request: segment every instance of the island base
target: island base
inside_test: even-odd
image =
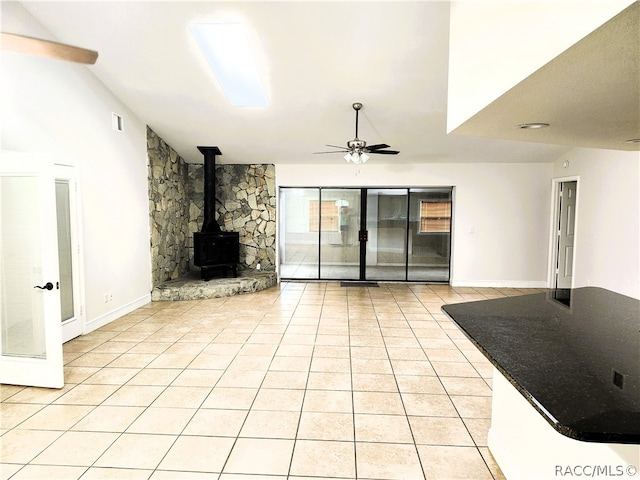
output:
[[[634,445],[586,442],[569,438],[557,432],[505,377],[494,367],[493,376],[492,422],[489,432],[488,445],[491,452],[507,480],[540,480],[568,478],[601,478],[640,479],[640,445]]]

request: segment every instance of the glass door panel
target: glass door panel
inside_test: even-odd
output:
[[[449,282],[449,275],[451,238],[452,188],[429,188],[427,189],[411,189],[409,207],[410,214],[408,252],[408,280],[419,281]]]
[[[320,229],[320,279],[341,279],[358,280],[360,273],[360,244],[358,238],[358,232],[360,228],[360,189],[321,189],[320,201],[318,205]]]
[[[52,163],[18,155],[4,154],[0,160],[0,369],[0,383],[58,388],[63,387],[63,374],[57,244],[54,178]]]
[[[407,237],[406,233],[407,215],[407,189],[367,189],[367,225],[368,239],[366,246],[366,270],[365,279],[370,280],[393,280],[402,281],[406,280],[406,245]]]
[[[56,191],[56,200],[58,243],[58,249],[60,280],[61,304],[61,318],[62,322],[68,321],[74,317],[73,280],[72,255],[71,232],[70,209],[70,202],[69,181],[60,179],[55,181]]]
[[[44,324],[41,313],[43,309],[43,294],[33,290],[33,285],[40,281],[37,269],[24,268],[29,265],[37,265],[41,263],[38,210],[38,177],[23,177],[0,177],[0,198],[2,225],[2,236],[1,251],[3,279],[2,286],[3,307],[2,318],[2,355],[46,358],[46,349],[44,333]],[[19,198],[24,198],[27,202],[15,202]],[[37,313],[32,316],[32,306]]]
[[[58,241],[58,251],[60,282],[61,313],[62,327],[62,341],[66,342],[82,334],[83,330],[80,302],[79,265],[80,261],[79,256],[77,217],[76,179],[75,168],[70,166],[55,165],[55,187]]]
[[[319,274],[319,208],[320,194],[318,188],[282,188],[279,203],[281,221],[280,225],[280,274],[281,278],[300,279],[317,279]]]

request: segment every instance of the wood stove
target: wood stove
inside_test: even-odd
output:
[[[201,278],[206,281],[211,279],[215,275],[219,276],[231,273],[233,277],[237,277],[237,268],[239,261],[239,233],[222,231],[215,219],[216,188],[215,183],[215,155],[222,155],[218,147],[209,147],[197,146],[198,150],[204,155],[204,218],[201,232],[194,232],[194,265],[201,268]]]
[[[201,267],[201,278],[205,280],[210,280],[214,273],[223,274],[225,270],[230,270],[234,278],[237,277],[237,266],[239,262],[239,232],[194,232],[194,265]]]

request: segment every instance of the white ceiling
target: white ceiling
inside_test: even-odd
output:
[[[447,69],[449,28],[449,1],[390,2],[368,1],[344,2],[240,2],[123,2],[28,2],[22,5],[48,29],[58,41],[99,51],[97,64],[87,67],[138,116],[189,162],[202,162],[197,145],[216,145],[222,150],[221,163],[345,163],[341,155],[316,155],[312,152],[327,150],[325,144],[343,145],[355,136],[355,115],[351,105],[357,100],[365,105],[360,113],[359,137],[370,144],[385,143],[402,152],[397,156],[372,155],[369,162],[421,163],[436,162],[547,162],[568,149],[564,146],[446,134]],[[189,22],[216,22],[239,19],[249,28],[271,104],[266,108],[231,107],[188,31]],[[591,98],[573,98],[566,90],[559,100],[573,106],[590,104]],[[498,137],[494,132],[478,132],[472,128],[464,134]],[[549,143],[576,145],[578,136],[563,142],[553,138]],[[489,114],[479,123],[492,126],[494,120]]]
[[[538,142],[633,151],[640,151],[640,144],[628,144],[627,140],[640,138],[640,2],[635,2],[627,8],[525,79],[464,123],[455,133],[508,139],[525,138]],[[525,121],[549,123],[550,127],[543,130],[525,131],[513,128]]]

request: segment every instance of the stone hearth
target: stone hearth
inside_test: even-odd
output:
[[[208,281],[201,280],[198,272],[193,272],[187,276],[161,283],[155,286],[152,291],[152,301],[163,301],[194,300],[226,297],[240,294],[251,293],[269,288],[277,284],[277,273],[270,271],[240,271],[237,278],[215,278]]]

